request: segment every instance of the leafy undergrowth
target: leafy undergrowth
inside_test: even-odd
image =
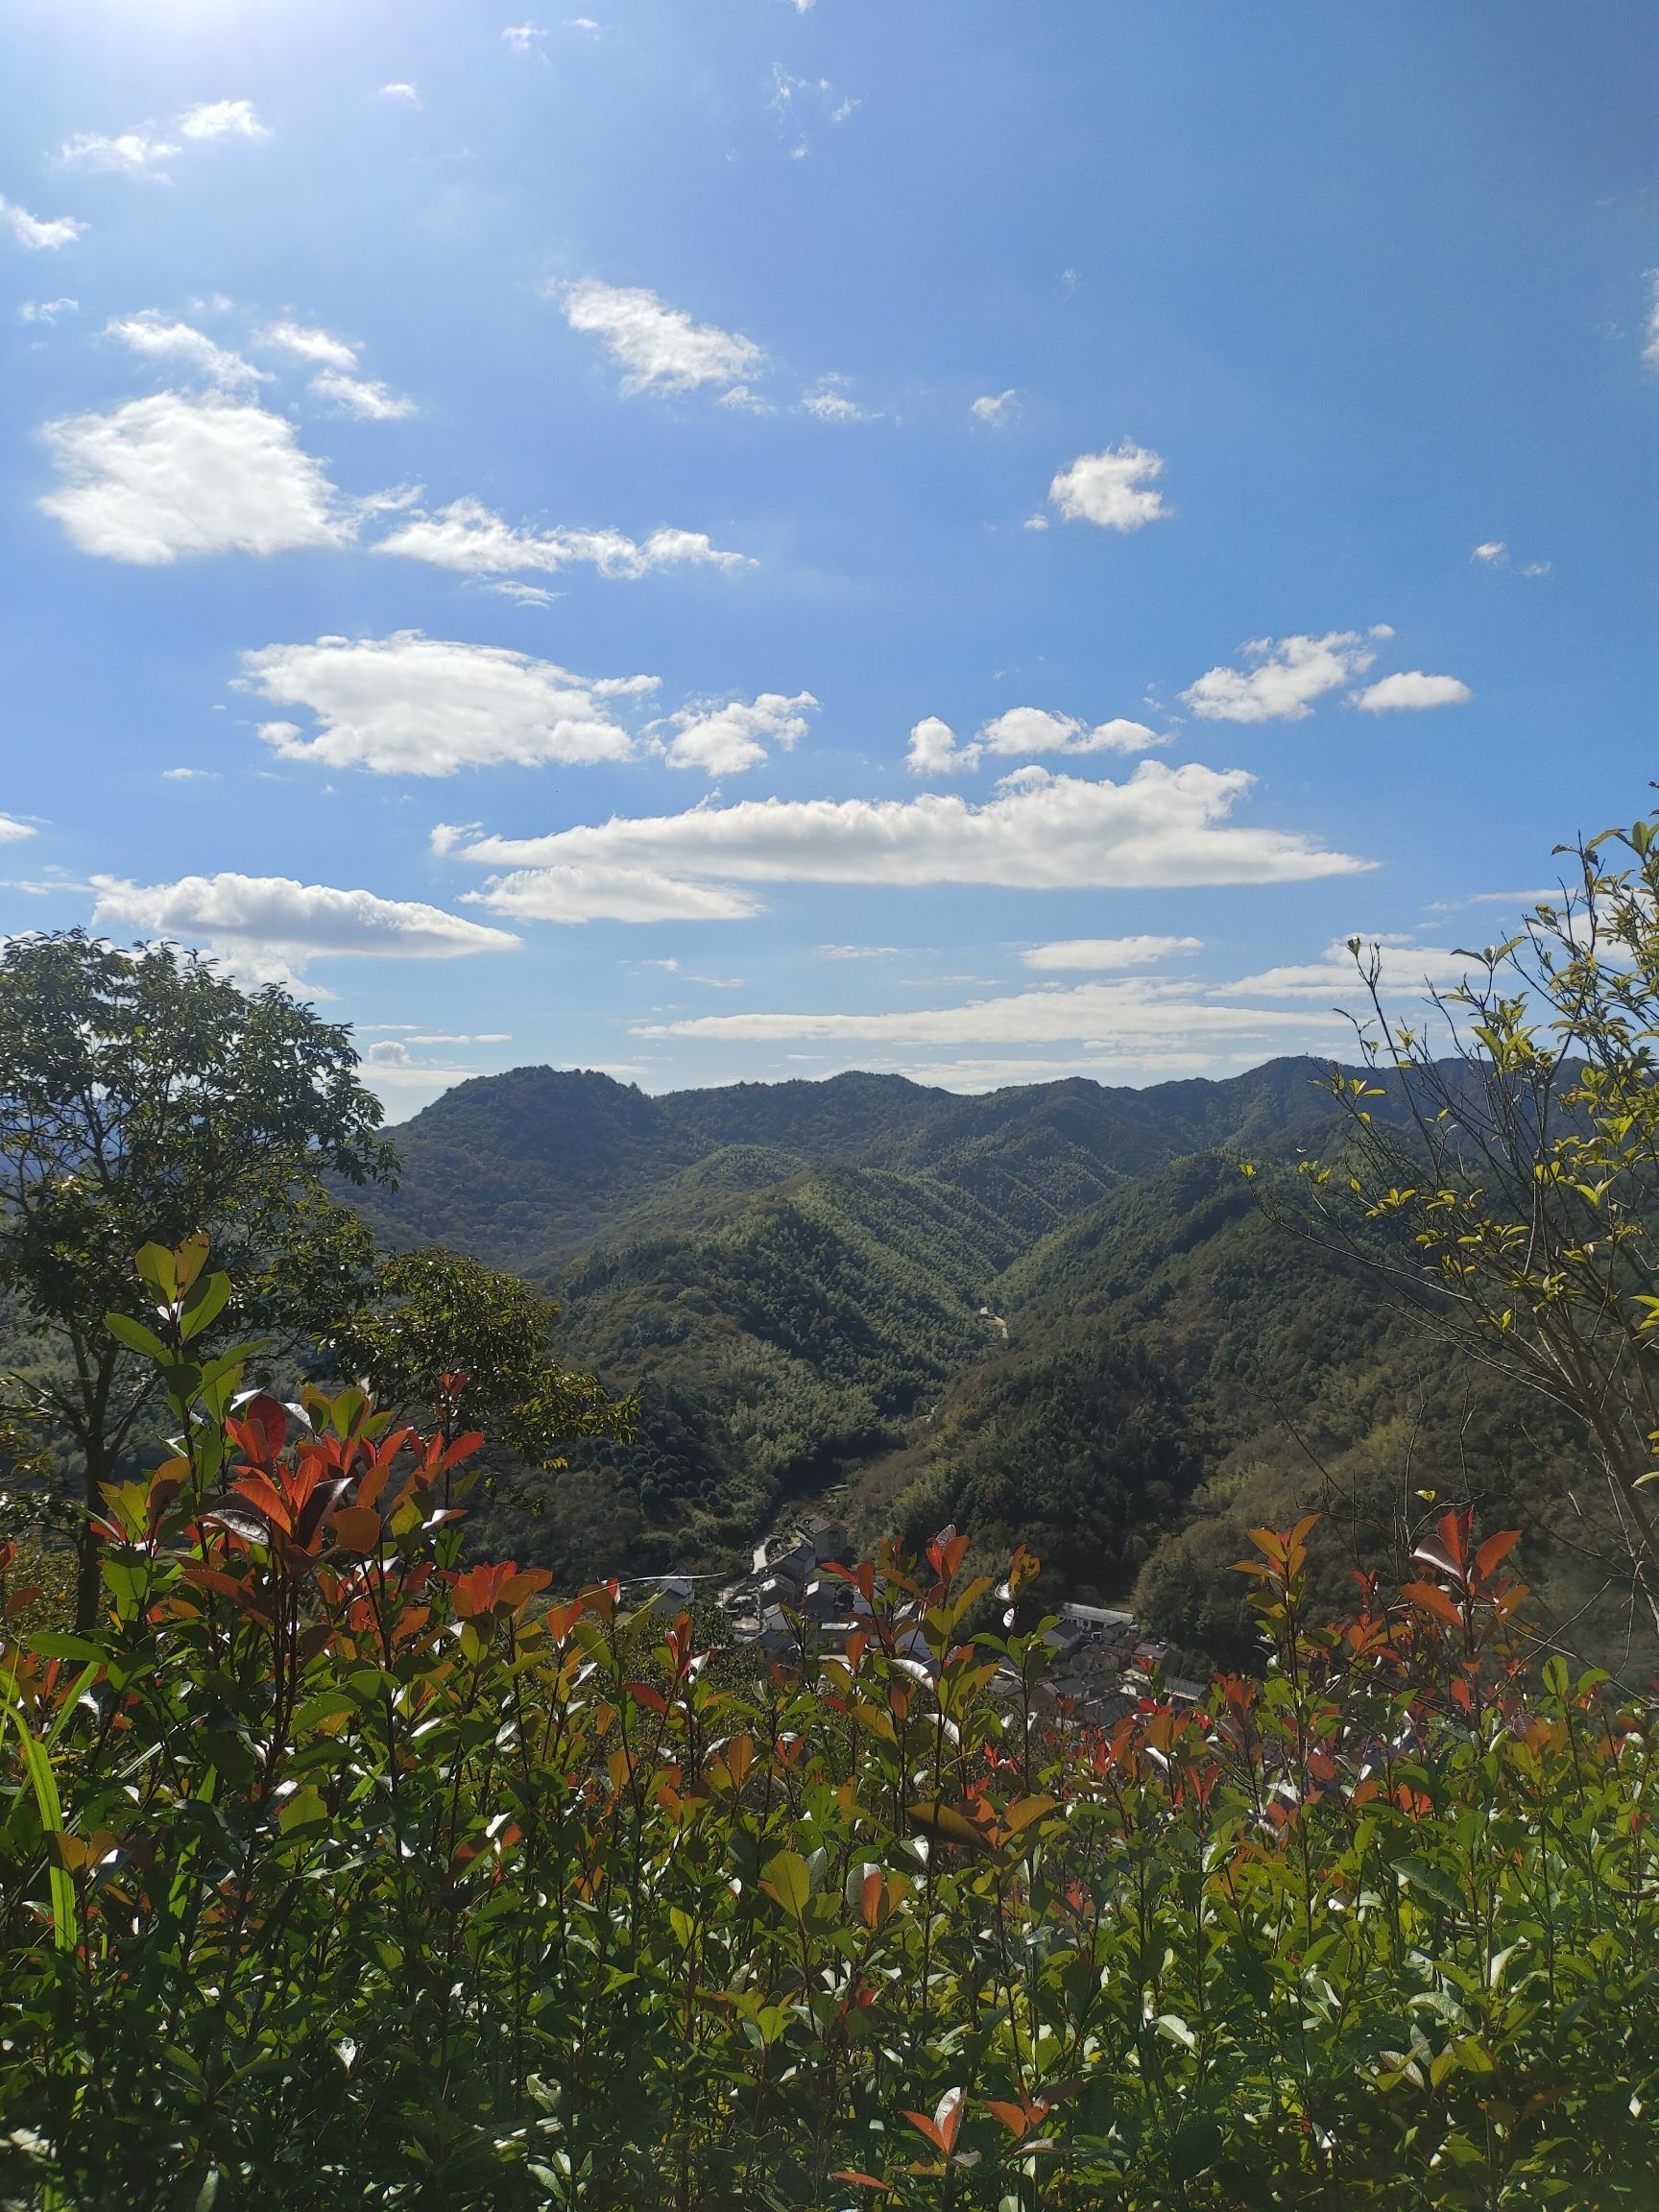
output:
[[[1475,1543],[1466,1516],[1449,1515],[1397,1600],[1362,1586],[1354,1619],[1328,1628],[1303,1619],[1307,1529],[1258,1532],[1252,1575],[1274,1656],[1262,1682],[1222,1677],[1194,1711],[1149,1695],[1110,1731],[1046,1723],[1032,1709],[1047,1648],[1021,1604],[1034,1563],[1015,1561],[996,1632],[964,1637],[985,1588],[960,1578],[961,1538],[852,1570],[864,1623],[842,1657],[806,1659],[746,1684],[700,1661],[687,1622],[625,1611],[613,1585],[548,1603],[541,1572],[459,1564],[458,1498],[477,1438],[392,1432],[357,1392],[306,1397],[306,1426],[267,1397],[236,1404],[237,1354],[202,1365],[188,1345],[221,1281],[152,1250],[162,1358],[186,1450],[147,1483],[111,1490],[103,1566],[108,1618],[87,1637],[25,1632],[0,1647],[0,2200],[29,2208],[646,2207],[672,2212],[833,2212],[852,2204],[1022,2211],[1647,2206],[1659,2150],[1659,1886],[1648,1828],[1652,1715],[1611,1708],[1595,1680],[1527,1676],[1510,1639],[1524,1593],[1502,1577],[1510,1536]]]

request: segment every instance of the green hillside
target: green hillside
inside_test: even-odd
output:
[[[406,1165],[401,1191],[362,1201],[383,1239],[400,1244],[442,1240],[548,1284],[566,1307],[565,1352],[643,1401],[640,1442],[626,1451],[584,1449],[537,1527],[511,1531],[517,1546],[569,1575],[661,1566],[723,1567],[743,1553],[787,1497],[819,1493],[902,1447],[951,1384],[1002,1348],[1002,1277],[1049,1237],[1173,1155],[1204,1142],[1287,1142],[1324,1118],[1314,1064],[1289,1060],[1227,1083],[1181,1082],[1140,1092],[1070,1081],[967,1098],[881,1075],[733,1087],[652,1099],[601,1074],[531,1070],[460,1086],[399,1133]],[[1190,1489],[1196,1466],[1188,1453],[1175,1490]]]
[[[1620,1548],[1575,1429],[1548,1404],[1465,1360],[1382,1301],[1368,1273],[1294,1237],[1263,1214],[1229,1154],[1192,1155],[1129,1187],[1022,1257],[998,1285],[1010,1332],[1007,1347],[954,1382],[934,1418],[905,1451],[865,1471],[856,1491],[862,1527],[895,1522],[914,1533],[955,1518],[991,1555],[1016,1538],[1033,1544],[1067,1590],[1128,1601],[1165,1636],[1236,1664],[1253,1648],[1243,1590],[1232,1564],[1249,1551],[1249,1527],[1321,1513],[1315,1552],[1324,1598],[1340,1605],[1355,1569],[1397,1570],[1425,1526],[1450,1502],[1475,1504],[1484,1527],[1520,1524],[1531,1532],[1525,1562],[1549,1614],[1561,1621],[1589,1603],[1575,1633],[1604,1660],[1652,1646],[1650,1629],[1630,1618],[1627,1587],[1603,1593],[1586,1553]]]
[[[1333,1127],[1316,1063],[1286,1059],[1224,1082],[1190,1080],[1130,1092],[1071,1080],[967,1098],[876,1074],[647,1096],[602,1074],[527,1069],[460,1086],[401,1130],[404,1186],[366,1207],[389,1242],[445,1241],[544,1283],[564,1304],[563,1354],[642,1402],[637,1443],[580,1447],[534,1523],[481,1521],[478,1539],[549,1565],[564,1578],[666,1568],[729,1571],[789,1503],[838,1495],[867,1542],[895,1525],[916,1537],[954,1520],[989,1557],[1022,1540],[1046,1558],[1056,1592],[1128,1600],[1177,1644],[1238,1659],[1253,1647],[1233,1566],[1254,1524],[1323,1511],[1320,1570],[1332,1599],[1353,1566],[1394,1567],[1432,1505],[1455,1497],[1535,1528],[1530,1569],[1564,1614],[1595,1594],[1545,1507],[1575,1472],[1577,1442],[1550,1408],[1463,1366],[1383,1302],[1365,1274],[1299,1241],[1262,1216],[1237,1165],[1318,1144]],[[1594,1623],[1605,1649],[1622,1633],[1616,1592],[1601,1598]],[[1605,1536],[1592,1496],[1576,1538]]]

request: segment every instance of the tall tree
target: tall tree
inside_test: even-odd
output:
[[[1575,845],[1561,897],[1542,900],[1506,942],[1475,953],[1464,984],[1431,996],[1427,1022],[1404,1024],[1383,1002],[1377,952],[1352,940],[1370,1011],[1357,1022],[1368,1074],[1330,1071],[1348,1139],[1341,1157],[1303,1165],[1304,1222],[1379,1265],[1412,1308],[1464,1349],[1543,1392],[1580,1420],[1611,1490],[1632,1579],[1659,1620],[1659,817]]]
[[[637,1408],[632,1401],[613,1400],[594,1377],[560,1363],[549,1341],[561,1309],[518,1279],[441,1248],[397,1254],[379,1263],[373,1297],[330,1332],[327,1348],[341,1364],[366,1381],[381,1403],[419,1419],[432,1419],[450,1433],[479,1430],[536,1468],[562,1467],[562,1447],[578,1438],[604,1434],[632,1441]],[[498,1493],[505,1487],[499,1477],[490,1485]]]
[[[249,995],[197,955],[161,943],[125,951],[78,930],[12,940],[0,953],[0,1283],[41,1336],[46,1364],[3,1380],[10,1407],[66,1431],[82,1463],[84,1501],[93,1507],[156,1396],[156,1368],[120,1344],[104,1323],[109,1310],[146,1318],[132,1256],[153,1240],[170,1247],[202,1231],[239,1288],[233,1318],[238,1331],[296,1338],[314,1334],[368,1291],[373,1245],[361,1221],[330,1194],[328,1177],[358,1185],[395,1180],[397,1156],[378,1129],[383,1110],[359,1079],[351,1036],[274,985]],[[98,1550],[88,1534],[82,1543],[76,1609],[84,1625],[97,1608]]]

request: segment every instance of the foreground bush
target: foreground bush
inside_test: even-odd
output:
[[[0,1645],[0,2199],[26,2207],[698,2207],[1168,2208],[1647,2207],[1659,2146],[1659,1890],[1649,1839],[1650,1716],[1617,1711],[1555,1661],[1531,1683],[1509,1644],[1521,1594],[1500,1575],[1510,1537],[1474,1547],[1465,1518],[1448,1516],[1399,1602],[1363,1586],[1354,1620],[1327,1629],[1302,1620],[1305,1530],[1257,1535],[1259,1605],[1275,1652],[1263,1682],[1222,1678],[1196,1711],[1148,1695],[1110,1732],[1043,1724],[1032,1708],[1047,1647],[1018,1614],[1030,1562],[1016,1561],[996,1632],[966,1635],[985,1585],[960,1581],[961,1538],[852,1572],[864,1624],[840,1658],[809,1658],[745,1688],[714,1680],[684,1621],[627,1612],[613,1585],[547,1604],[540,1573],[460,1564],[455,1500],[477,1437],[392,1432],[358,1392],[306,1394],[304,1425],[267,1397],[235,1404],[238,1355],[198,1365],[188,1346],[225,1296],[193,1257],[148,1251],[161,1362],[186,1448],[152,1479],[108,1492],[105,1626],[88,1638],[37,1634]]]

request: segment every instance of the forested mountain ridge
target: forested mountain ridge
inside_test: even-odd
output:
[[[929,1174],[980,1199],[1030,1242],[1120,1182],[1187,1152],[1230,1142],[1274,1144],[1323,1126],[1331,1109],[1319,1087],[1321,1063],[1286,1058],[1229,1080],[1188,1079],[1135,1090],[1072,1079],[966,1097],[894,1076],[852,1072],[825,1080],[735,1085],[651,1096],[598,1071],[524,1068],[457,1085],[397,1132],[405,1166],[399,1191],[362,1193],[358,1204],[385,1242],[401,1246],[446,1238],[493,1263],[535,1275],[565,1264],[597,1245],[654,1231],[666,1215],[692,1219],[745,1192],[825,1167],[869,1167]]]
[[[1322,1063],[1284,1059],[1226,1081],[1189,1080],[1127,1092],[1074,1079],[969,1098],[874,1074],[647,1096],[602,1074],[528,1069],[461,1086],[399,1131],[404,1185],[364,1207],[387,1242],[444,1241],[541,1282],[565,1305],[561,1353],[642,1402],[638,1442],[579,1447],[535,1524],[480,1523],[479,1540],[550,1564],[562,1576],[733,1565],[788,1501],[836,1493],[866,1544],[896,1525],[917,1538],[953,1520],[990,1555],[1022,1540],[1048,1561],[1054,1589],[1135,1603],[1177,1643],[1237,1659],[1252,1643],[1233,1565],[1253,1524],[1325,1509],[1323,1570],[1331,1596],[1347,1566],[1401,1556],[1432,1493],[1540,1524],[1579,1446],[1552,1410],[1466,1368],[1391,1308],[1363,1271],[1300,1240],[1263,1215],[1238,1166],[1327,1143],[1334,1128]],[[1577,1570],[1533,1547],[1563,1610],[1588,1594]]]
[[[878,1074],[649,1096],[600,1073],[526,1069],[459,1086],[399,1131],[403,1187],[359,1201],[386,1243],[444,1242],[546,1285],[565,1306],[565,1353],[642,1400],[642,1437],[627,1452],[586,1448],[557,1487],[544,1524],[514,1538],[566,1573],[729,1562],[767,1525],[783,1496],[821,1489],[893,1449],[955,1379],[1000,1343],[1000,1277],[1035,1246],[1129,1181],[1196,1145],[1229,1142],[1283,1145],[1324,1125],[1329,1110],[1313,1061],[1281,1061],[1226,1082],[1183,1081],[1133,1092],[1072,1080],[967,1097]]]

